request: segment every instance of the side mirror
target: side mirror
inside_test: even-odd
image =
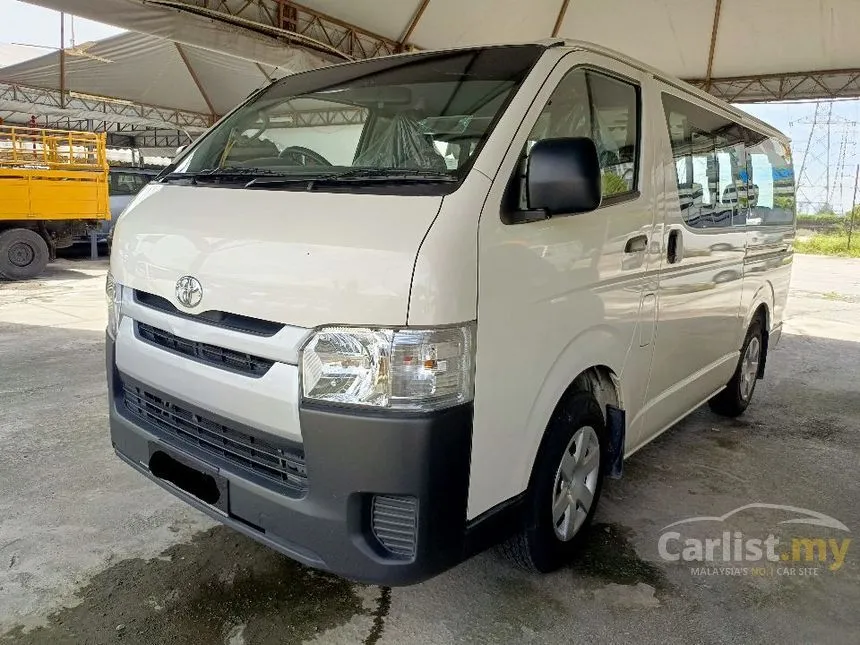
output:
[[[595,211],[602,203],[602,186],[599,156],[595,143],[588,137],[546,139],[538,142],[531,148],[526,175],[526,185],[528,210],[516,219],[520,221],[533,221],[561,214],[567,215]]]
[[[187,147],[187,145],[182,145],[177,148],[176,151],[175,155],[177,156],[181,154]]]

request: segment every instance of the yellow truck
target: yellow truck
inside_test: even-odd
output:
[[[37,277],[55,257],[57,249],[70,246],[76,237],[110,217],[108,187],[108,166],[106,154],[106,135],[101,134],[0,125],[0,279],[23,280]]]

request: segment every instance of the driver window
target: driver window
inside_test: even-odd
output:
[[[634,85],[591,70],[575,69],[567,74],[553,93],[539,117],[528,138],[523,154],[524,162],[535,142],[546,139],[568,137],[589,137],[596,143],[600,160],[604,196],[621,195],[635,191],[638,162],[639,88]],[[525,162],[521,173],[524,180]],[[519,207],[526,208],[522,202]]]

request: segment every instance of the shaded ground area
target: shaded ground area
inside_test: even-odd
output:
[[[131,642],[162,643],[214,643],[244,640],[248,642],[300,642],[324,630],[343,623],[362,610],[361,601],[350,582],[305,568],[221,526],[198,534],[190,543],[173,546],[154,560],[126,560],[95,576],[80,593],[81,604],[52,616],[48,626],[22,633],[20,627],[6,636],[17,643],[49,644],[99,642],[109,634]]]
[[[195,536],[190,543],[173,546],[153,560],[127,559],[96,575],[78,594],[81,603],[50,615],[47,625],[27,630],[20,626],[5,635],[4,640],[26,645],[97,643],[113,638],[129,642],[156,644],[189,643],[298,643],[348,622],[357,615],[371,618],[361,644],[373,645],[381,639],[391,605],[392,590],[367,587],[304,567],[223,527],[215,527]],[[571,570],[581,577],[613,581],[620,585],[638,585],[647,605],[656,603],[655,588],[662,593],[670,588],[660,568],[639,558],[627,539],[628,529],[599,523],[593,527],[587,551]],[[514,602],[522,590],[514,578],[500,585],[498,593]]]
[[[420,586],[390,590],[354,584],[303,567],[201,517],[114,459],[107,436],[103,378],[103,266],[82,261],[61,263],[40,283],[0,286],[0,524],[0,643],[225,643],[230,645],[308,642],[378,644],[631,642],[655,643],[856,642],[860,623],[860,551],[850,545],[842,568],[817,567],[818,575],[726,575],[691,571],[690,563],[664,561],[657,549],[664,526],[692,516],[719,515],[754,502],[794,506],[827,514],[856,532],[860,526],[860,369],[860,261],[800,257],[796,263],[785,337],[769,360],[767,379],[758,385],[755,401],[744,417],[729,422],[701,409],[629,460],[623,480],[608,482],[596,523],[581,558],[567,569],[542,578],[522,573],[488,552]],[[770,531],[788,542],[798,529],[775,511],[752,509],[739,514],[725,527],[752,535]],[[821,533],[840,540],[852,533]]]

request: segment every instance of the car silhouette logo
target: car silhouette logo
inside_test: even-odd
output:
[[[195,278],[191,276],[183,276],[176,282],[176,297],[180,304],[188,308],[193,308],[199,305],[202,300],[203,290],[201,283]]]

